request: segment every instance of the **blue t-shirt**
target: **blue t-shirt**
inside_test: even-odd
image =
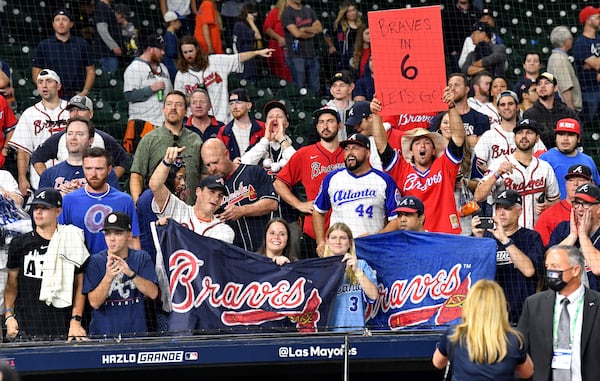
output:
[[[508,238],[513,240],[515,244],[533,263],[536,273],[531,277],[526,277],[518,270],[510,259],[508,251],[497,241],[496,264],[496,280],[503,289],[505,293],[509,307],[509,316],[511,323],[517,324],[526,298],[535,293],[539,277],[544,275],[544,247],[541,237],[538,232],[530,229],[521,228],[514,233]],[[495,239],[490,232],[486,231],[484,237]]]
[[[92,311],[92,316],[89,328],[89,335],[145,334],[147,330],[146,318],[144,306],[144,295],[135,286],[134,282],[121,272],[114,279],[111,285],[109,295],[101,307]],[[86,295],[99,285],[106,273],[107,255],[106,249],[91,256],[85,269],[82,293]],[[129,249],[126,261],[130,269],[145,279],[158,285],[158,281],[153,262],[147,252]]]
[[[592,171],[592,178],[595,184],[600,184],[600,175],[598,172],[595,162],[590,156],[578,151],[575,156],[569,156],[562,154],[557,148],[553,148],[542,154],[539,158],[548,162],[552,167],[556,176],[559,186],[561,199],[565,199],[567,196],[565,175],[567,174],[569,167],[580,164],[588,166]]]
[[[60,224],[72,224],[82,229],[84,233],[86,244],[90,253],[96,253],[101,251],[107,249],[104,235],[102,231],[105,217],[113,211],[120,211],[129,215],[131,219],[133,237],[139,237],[139,228],[137,216],[133,200],[130,195],[110,187],[109,192],[105,194],[87,193],[85,186],[68,194],[63,197],[63,208],[58,220]]]
[[[452,365],[453,380],[502,381],[513,381],[515,373],[516,367],[526,361],[527,353],[524,344],[522,344],[514,333],[508,333],[507,352],[505,357],[502,361],[491,364],[480,364],[472,362],[469,357],[468,351],[463,343],[457,344],[452,343],[448,338],[454,331],[455,327],[451,327],[441,336],[438,349],[445,356],[451,361]]]
[[[341,332],[364,329],[365,325],[365,302],[374,303],[375,301],[368,298],[359,284],[351,285],[345,277],[342,284],[338,289],[328,324],[332,331]],[[376,275],[369,265],[363,259],[358,259],[357,263],[358,268],[362,270],[367,278],[377,286]]]

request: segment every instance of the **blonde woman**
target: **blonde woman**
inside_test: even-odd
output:
[[[433,355],[432,361],[434,366],[440,369],[444,368],[451,360],[453,379],[458,380],[475,380],[512,381],[515,375],[526,380],[533,375],[533,363],[526,351],[521,334],[515,329],[511,327],[508,318],[507,302],[503,290],[495,281],[483,279],[476,282],[469,291],[463,306],[461,323],[448,329],[442,337]]]
[[[338,290],[328,325],[334,331],[363,330],[365,325],[365,302],[374,303],[378,296],[375,273],[365,261],[356,257],[353,235],[347,224],[338,222],[331,225],[326,233],[326,244],[324,253],[325,257],[333,255],[343,255],[342,261],[346,262],[346,272],[344,280]]]

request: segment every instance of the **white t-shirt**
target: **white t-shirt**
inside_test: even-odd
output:
[[[163,97],[173,90],[172,83],[169,76],[168,70],[164,64],[160,64],[159,74],[153,74],[148,63],[136,58],[131,63],[126,69],[124,73],[124,85],[123,89],[124,93],[130,91],[144,88],[149,86],[158,81],[162,81],[166,84],[163,93]],[[129,102],[129,120],[137,119],[149,122],[156,126],[160,126],[164,123],[163,102],[159,101],[157,93],[141,102]]]
[[[211,222],[202,221],[197,218],[194,212],[193,207],[187,204],[176,196],[170,193],[168,198],[162,211],[161,211],[154,198],[152,201],[152,210],[158,217],[169,217],[180,223],[189,229],[200,235],[218,239],[229,243],[233,243],[235,234],[230,226],[214,217]]]
[[[212,105],[212,112],[216,119],[227,124],[232,118],[229,108],[228,76],[233,72],[240,73],[244,71],[244,66],[239,58],[239,54],[213,54],[209,56],[209,64],[206,70],[200,71],[183,72],[179,71],[176,76],[174,84],[174,88],[190,95],[194,90],[200,86],[199,78],[201,78],[205,87],[209,94]]]

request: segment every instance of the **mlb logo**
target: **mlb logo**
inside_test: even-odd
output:
[[[186,352],[184,355],[184,359],[189,361],[198,360],[198,352]]]

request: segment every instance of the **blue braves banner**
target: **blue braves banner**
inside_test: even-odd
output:
[[[157,249],[157,270],[163,296],[163,304],[171,313],[169,319],[169,331],[175,332],[212,331],[216,332],[249,333],[290,330],[302,332],[314,332],[324,328],[327,324],[331,305],[345,272],[345,265],[339,256],[320,259],[310,259],[279,266],[270,259],[256,253],[246,251],[236,246],[214,239],[198,235],[170,219],[168,225],[153,227],[153,232]]]
[[[367,324],[371,329],[427,328],[434,329],[458,322],[461,315],[462,303],[472,284],[481,278],[494,279],[496,266],[496,244],[493,239],[469,237],[440,233],[396,231],[388,233],[357,238],[355,242],[358,257],[364,259],[376,271],[379,284],[379,298],[367,312]]]

